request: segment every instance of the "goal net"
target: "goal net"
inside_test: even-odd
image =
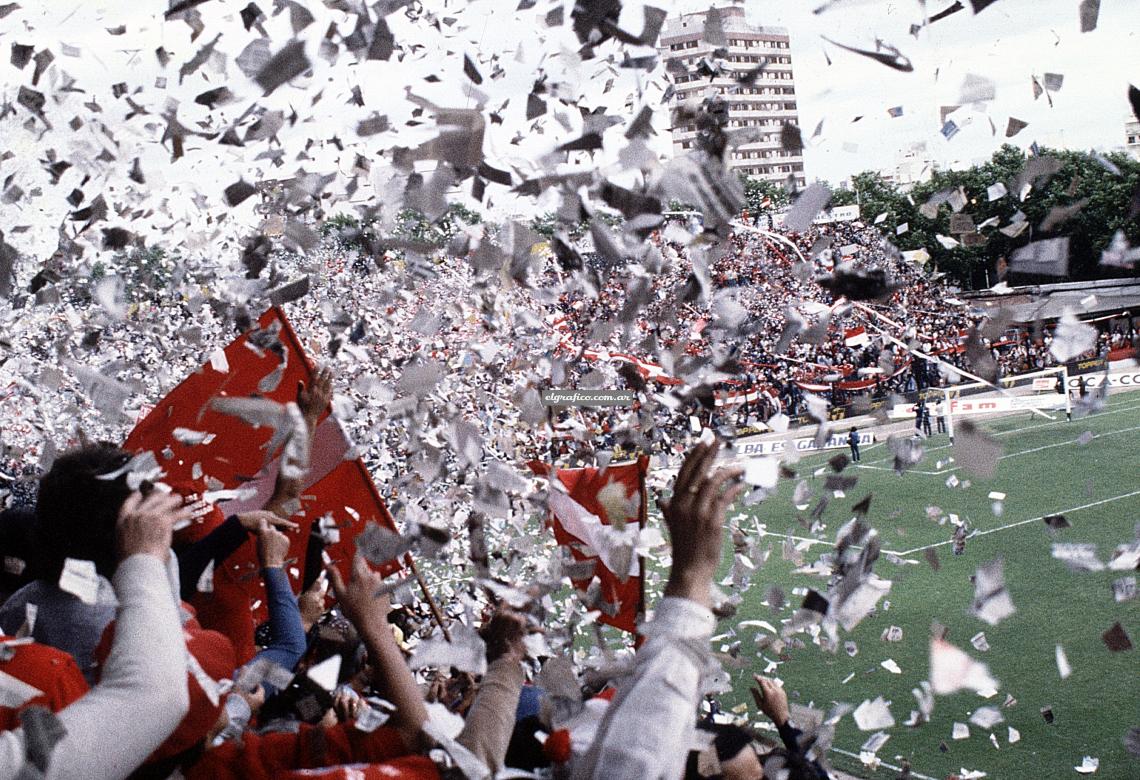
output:
[[[1002,390],[998,391],[991,386],[980,382],[964,383],[942,388],[934,395],[935,413],[941,412],[945,416],[948,433],[953,437],[955,420],[990,415],[1024,413],[1056,420],[1055,413],[1064,411],[1067,416],[1071,414],[1072,397],[1069,388],[1067,368],[1063,365],[1000,379],[996,385]]]

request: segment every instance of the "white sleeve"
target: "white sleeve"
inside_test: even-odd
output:
[[[82,698],[57,714],[67,733],[52,752],[46,776],[49,780],[97,780],[127,777],[176,729],[189,709],[185,647],[179,615],[171,594],[166,567],[155,556],[137,554],[120,563],[113,581],[119,604],[114,641],[100,683]],[[24,763],[24,736],[22,728],[0,735],[0,776],[13,776]]]
[[[695,726],[695,711],[700,697],[699,682],[709,658],[709,640],[715,627],[715,619],[708,609],[688,599],[668,597],[660,602],[654,620],[642,629],[647,640],[638,652],[632,676],[624,681],[598,728],[597,736],[583,760],[575,763],[573,774],[574,779],[603,778],[610,780],[675,780],[681,777]]]

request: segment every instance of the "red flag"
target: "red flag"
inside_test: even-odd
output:
[[[870,338],[866,331],[866,327],[858,326],[854,328],[845,330],[845,344],[849,347],[855,347],[864,346],[870,343]]]
[[[231,490],[254,478],[266,463],[265,447],[274,432],[271,428],[254,429],[244,425],[234,417],[213,409],[209,403],[217,396],[242,397],[256,395],[281,403],[295,400],[298,381],[311,382],[312,372],[299,342],[279,309],[273,308],[262,315],[256,328],[237,338],[222,351],[213,353],[209,362],[178,385],[132,430],[123,447],[131,451],[153,450],[171,482],[198,483],[205,476]],[[186,435],[174,436],[177,428],[215,435],[213,439],[199,444],[182,443],[189,440]],[[212,529],[196,529],[199,536]]]
[[[282,403],[295,400],[298,382],[312,383],[313,368],[283,312],[275,307],[262,314],[257,326],[211,356],[211,360],[173,389],[132,431],[124,446],[130,451],[152,450],[166,473],[166,481],[190,492],[205,492],[207,488],[255,489],[254,497],[221,502],[221,510],[180,534],[184,541],[199,539],[221,522],[223,515],[262,507],[274,488],[278,454],[266,450],[274,429],[252,427],[236,417],[216,411],[211,405],[213,398],[258,396]],[[295,591],[300,587],[312,526],[322,520],[340,536],[324,548],[347,577],[355,548],[354,539],[370,520],[393,530],[394,524],[361,459],[344,460],[350,444],[326,409],[315,436],[300,511],[291,518],[301,529],[290,533],[291,543],[286,569]],[[217,606],[197,605],[205,626],[211,613],[231,613],[252,606],[253,621],[262,622],[267,616],[264,591],[259,574],[255,540],[250,539],[215,572],[214,595],[204,600]],[[235,640],[245,639],[244,624]],[[204,440],[190,432],[213,435]]]
[[[553,476],[565,486],[571,499],[606,525],[611,525],[620,511],[630,523],[635,521],[644,529],[646,519],[645,488],[649,459],[643,455],[637,461],[601,468],[556,469]],[[588,541],[568,531],[560,518],[552,514],[551,523],[558,544],[570,547],[574,560],[595,562],[595,570],[592,578],[573,581],[578,589],[585,591],[594,577],[599,581],[603,603],[613,607],[608,611],[604,609],[598,621],[635,634],[638,619],[644,613],[643,562],[635,558],[637,570],[622,582],[621,572],[612,571],[604,565],[596,550],[591,549]],[[536,474],[550,475],[551,466],[533,460],[528,465]]]

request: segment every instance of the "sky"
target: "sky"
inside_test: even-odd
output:
[[[811,12],[828,0],[751,0],[744,4],[750,23],[785,26],[790,30],[801,123],[806,137],[823,120],[822,135],[804,152],[808,180],[819,178],[836,183],[862,170],[892,170],[898,155],[915,143],[925,142],[931,159],[946,167],[966,166],[990,155],[1002,142],[1009,115],[1030,123],[1012,142],[1024,148],[1032,143],[1080,149],[1111,150],[1124,145],[1124,123],[1130,112],[1127,96],[1128,81],[1140,82],[1140,3],[1135,0],[1102,0],[1097,30],[1081,34],[1077,0],[1000,0],[974,16],[970,6],[923,29],[916,38],[909,33],[911,25],[923,21],[921,3],[904,0],[842,0],[818,15]],[[968,106],[954,119],[971,122],[948,142],[940,136],[939,106],[960,104],[962,82],[968,73],[995,81],[996,100],[972,110]],[[914,63],[914,72],[904,74],[822,42],[823,35],[845,44],[873,50],[877,38],[895,46]],[[1065,82],[1050,106],[1044,97],[1034,101],[1030,79],[1046,72],[1062,74]],[[694,12],[706,9],[710,3],[684,0],[673,5],[676,11]],[[931,16],[953,4],[950,0],[928,0],[927,11]],[[894,120],[886,109],[902,105],[905,114]],[[998,129],[995,138],[987,116]]]
[[[387,198],[387,215],[398,210],[391,149],[414,147],[434,136],[433,123],[417,121],[418,101],[495,113],[502,122],[487,125],[483,148],[488,162],[521,178],[597,168],[624,187],[650,180],[670,153],[668,113],[660,101],[669,83],[662,67],[647,71],[623,66],[622,57],[654,54],[652,49],[603,49],[594,59],[583,59],[568,24],[547,26],[547,12],[560,5],[568,18],[571,1],[541,0],[531,11],[516,11],[517,0],[424,0],[432,24],[410,20],[401,9],[387,17],[394,34],[408,52],[387,62],[363,61],[344,53],[334,61],[321,57],[320,43],[330,24],[352,30],[356,0],[331,7],[309,0],[316,21],[299,34],[314,67],[266,96],[237,65],[238,56],[261,32],[245,29],[237,13],[246,3],[209,0],[196,8],[206,27],[197,38],[182,19],[164,20],[160,3],[134,0],[45,0],[27,3],[0,22],[0,40],[53,50],[56,59],[37,87],[51,96],[47,109],[54,128],[46,132],[21,108],[0,124],[10,158],[0,160],[0,180],[49,196],[0,202],[0,222],[25,228],[8,234],[25,253],[50,254],[70,207],[63,196],[90,176],[115,203],[145,210],[138,230],[157,241],[177,228],[191,249],[223,249],[261,221],[252,199],[238,208],[219,208],[224,188],[240,180],[289,177],[297,170],[342,173],[326,191],[348,182],[358,155],[372,163],[361,190],[343,200],[345,209]],[[749,0],[745,10],[754,23],[789,27],[808,177],[838,184],[860,170],[893,170],[900,153],[920,142],[941,166],[964,166],[987,157],[1001,144],[1010,115],[1030,123],[1014,142],[1109,150],[1122,146],[1129,79],[1140,82],[1140,0],[1102,0],[1098,29],[1080,34],[1077,0],[998,0],[976,16],[967,8],[912,35],[909,28],[924,19],[921,0],[836,0],[820,15],[811,9],[830,0]],[[182,126],[213,132],[239,125],[251,105],[298,117],[283,126],[273,142],[286,165],[275,165],[256,148],[241,149],[189,135],[184,157],[172,161],[163,116],[175,111]],[[995,81],[996,99],[963,109],[954,117],[963,129],[948,142],[939,133],[938,106],[959,103],[961,86],[968,73]],[[537,199],[517,197],[498,186],[479,207],[494,218],[553,210],[561,198],[551,189]],[[605,149],[594,154],[557,152],[555,147],[584,133],[587,112],[600,108],[620,122],[604,131]],[[823,42],[821,36],[862,48],[874,48],[876,37],[897,47],[914,62],[914,73],[901,73]],[[656,133],[642,149],[630,148],[622,136],[626,125],[643,106],[653,108]],[[0,101],[14,101],[32,69],[12,66],[0,57]],[[545,79],[548,113],[532,123],[525,120],[526,97],[538,79]],[[1048,72],[1064,75],[1063,87],[1048,101],[1032,99],[1031,78]],[[294,35],[287,12],[263,20],[275,52]],[[59,182],[50,182],[40,160],[50,151],[75,163]],[[209,112],[194,97],[223,85],[234,91],[234,101]],[[387,116],[390,130],[363,138],[355,133],[359,122],[375,113]],[[644,2],[626,1],[620,25],[640,31]],[[651,2],[675,14],[707,9],[708,1]],[[182,76],[177,68],[212,41],[219,34],[214,53]],[[146,173],[146,186],[135,185],[126,174],[136,153]],[[464,74],[464,53],[473,59],[484,78],[476,87]],[[94,162],[113,136],[120,158],[106,165]],[[171,53],[171,64],[163,68],[154,53],[159,45]],[[952,0],[927,0],[928,14],[944,9]],[[148,113],[133,118],[126,96]],[[365,106],[350,105],[353,89],[359,89]],[[893,106],[903,106],[901,119],[887,116]],[[80,130],[68,129],[76,117],[84,120]],[[275,4],[265,0],[260,4],[271,15]]]

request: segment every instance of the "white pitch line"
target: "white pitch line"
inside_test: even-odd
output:
[[[760,537],[767,537],[783,539],[791,539],[797,541],[805,542],[813,544],[823,544],[834,547],[836,543],[822,539],[816,539],[779,533],[762,530],[759,534]]]
[[[1075,443],[1075,440],[1051,444],[1007,454],[1000,456],[998,460],[1036,452],[1051,448],[1071,445]],[[1140,430],[1140,426],[1135,426],[1130,428],[1116,430],[1094,435],[1093,441],[1115,435]]]
[[[1068,420],[1060,420],[1053,422],[1027,426],[1004,431],[999,431],[992,434],[994,436],[1004,436],[1031,430],[1035,430],[1063,423],[1068,423]],[[1081,419],[1092,419],[1140,409],[1140,404],[1136,404],[1112,410],[1112,411],[1101,412]],[[948,449],[953,446],[949,444],[944,444],[936,447],[932,447],[926,450],[927,453]],[[890,458],[871,461],[875,464],[889,462]],[[868,450],[885,443],[885,441],[881,441],[867,447]]]
[[[765,529],[759,529],[759,537],[767,537],[777,539],[786,539],[790,538],[797,541],[806,542],[813,544],[821,544],[833,547],[837,547],[835,542],[824,539],[818,539],[796,536],[790,536],[787,534],[772,532]],[[890,550],[883,549],[879,552],[884,555],[892,555],[901,557],[905,554]],[[862,545],[851,545],[851,549],[862,550]]]
[[[1053,513],[1019,521],[994,528],[976,532],[969,537],[974,538],[1032,523],[1043,521],[1045,517],[1055,514],[1068,514],[1140,495],[1140,489],[1124,494]],[[953,540],[945,541],[923,546],[897,554],[903,557],[934,548],[952,544]]]
[[[855,753],[833,746],[830,749],[831,752],[835,752],[853,758],[860,759],[859,754]],[[917,772],[912,769],[910,772],[909,777],[919,780],[940,780],[940,779],[925,775]],[[893,771],[901,772],[902,768],[881,760],[879,765]]]
[[[997,460],[1002,460],[1022,455],[1029,454],[1053,448],[1074,445],[1076,440],[1068,440],[1062,442],[1054,443],[1024,450],[1003,454]],[[913,469],[908,469],[905,473],[939,476],[954,472],[957,468],[948,468],[937,471],[928,471]],[[1140,430],[1140,425],[1129,428],[1116,430],[1094,435],[1093,441],[1108,437],[1113,435]],[[861,463],[854,463],[854,467],[890,471],[895,469],[869,465],[865,465]]]
[[[908,469],[903,473],[926,475],[941,475],[949,472],[948,470],[936,471],[928,471],[912,469]],[[894,472],[896,469],[879,466],[867,465],[860,463],[856,463],[851,466],[858,468],[871,469],[890,472]]]

